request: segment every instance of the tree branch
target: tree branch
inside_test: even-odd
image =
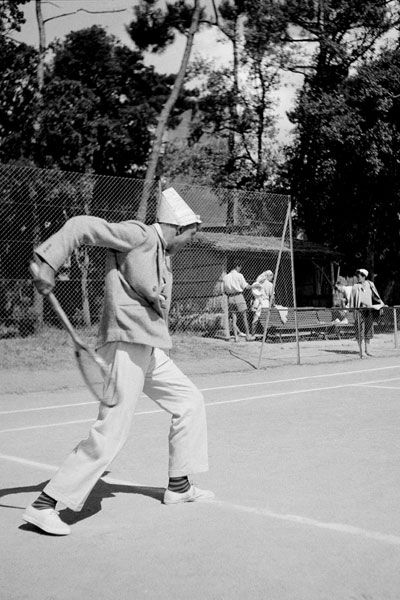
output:
[[[215,0],[212,0],[212,5],[214,13],[216,24],[218,27],[219,25],[219,17],[218,8],[217,8]]]
[[[301,38],[297,39],[290,37],[292,36],[288,36],[283,39],[283,42],[296,43],[300,43],[305,42],[310,43],[315,43],[319,41],[319,39],[318,37],[312,38]]]
[[[304,75],[306,74],[306,70],[315,70],[317,66],[313,65],[296,65],[298,66],[289,67],[291,66],[286,67],[282,67],[282,70],[285,71],[297,74],[305,76]],[[297,70],[299,69],[303,69],[303,71],[301,70]]]
[[[27,43],[26,42],[17,40],[12,37],[8,34],[3,34],[3,37],[8,39],[14,43],[18,45],[22,45]]]
[[[46,23],[52,20],[76,14],[80,12],[84,12],[90,14],[102,14],[117,13],[124,12],[129,9],[123,8],[124,9],[119,9],[100,11],[93,11],[81,8],[71,12],[62,14],[47,18],[42,22]]]

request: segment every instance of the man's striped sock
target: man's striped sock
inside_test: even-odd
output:
[[[32,503],[32,507],[39,510],[49,509],[50,508],[55,509],[57,501],[56,500],[52,498],[44,492],[42,492],[38,498]]]
[[[188,491],[190,489],[191,485],[189,481],[188,476],[185,476],[181,477],[171,477],[169,478],[168,489],[171,491],[178,493],[184,493]]]

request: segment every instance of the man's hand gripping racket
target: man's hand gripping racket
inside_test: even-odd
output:
[[[85,383],[96,399],[100,402],[109,406],[114,406],[117,402],[117,387],[115,382],[111,376],[109,367],[101,357],[97,355],[95,351],[82,341],[76,332],[54,294],[51,291],[45,294],[49,301],[53,310],[64,328],[70,336],[74,344],[74,352],[78,366]],[[34,262],[30,262],[30,271],[34,281],[39,279],[39,266]]]

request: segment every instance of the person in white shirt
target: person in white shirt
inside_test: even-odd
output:
[[[260,319],[263,310],[270,308],[273,304],[274,290],[273,282],[274,274],[271,270],[267,270],[259,275],[252,286],[252,291],[254,298],[252,305],[252,310],[254,313],[252,324],[252,335],[255,335],[257,324]]]
[[[247,304],[243,294],[243,290],[251,288],[241,272],[242,266],[238,263],[232,270],[223,277],[223,290],[228,298],[228,312],[232,317],[232,321],[235,340],[238,341],[238,337],[239,331],[237,325],[237,315],[240,314],[244,324],[247,341],[252,341],[256,338],[250,334],[247,316]]]
[[[356,335],[360,350],[362,353],[362,342],[364,339],[365,353],[367,356],[371,356],[369,349],[369,345],[373,335],[373,329],[374,313],[379,313],[379,311],[384,305],[375,285],[371,280],[367,279],[369,274],[366,269],[356,269],[357,282],[353,285],[350,300],[350,308],[356,308],[360,309],[356,319]]]

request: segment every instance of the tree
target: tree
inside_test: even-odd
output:
[[[94,27],[78,32],[72,33],[63,40],[53,44],[53,59],[46,62],[43,84],[39,95],[37,71],[38,53],[32,48],[1,39],[5,66],[0,94],[0,157],[5,161],[24,161],[37,166],[84,172],[93,171],[103,174],[131,176],[144,170],[150,140],[150,128],[157,116],[168,92],[169,77],[156,75],[153,68],[144,67],[141,53],[123,46],[101,28]],[[36,246],[42,232],[35,188],[28,185],[26,198],[35,223],[33,237]],[[87,261],[79,262],[83,269],[82,282],[87,274]],[[85,310],[85,321],[89,323],[89,312]],[[40,320],[41,310],[37,305],[36,312]],[[82,295],[87,309],[85,289]],[[43,191],[46,198],[50,187]],[[98,189],[94,185],[93,198]],[[83,206],[80,211],[92,208]],[[108,202],[117,200],[108,198]],[[136,208],[132,202],[132,211]]]
[[[97,173],[117,175],[136,175],[144,169],[150,138],[149,126],[154,122],[168,91],[168,77],[156,74],[153,68],[144,66],[142,54],[124,46],[97,25],[70,34],[53,45],[54,57],[47,70],[43,92],[42,130],[38,138],[39,144],[34,157],[38,166],[57,166],[61,168],[82,171],[94,168]]]
[[[315,0],[307,2],[300,0],[285,0],[281,7],[283,17],[287,23],[285,41],[299,45],[308,45],[314,48],[314,52],[308,52],[309,59],[305,64],[293,63],[292,69],[306,74],[306,78],[312,87],[324,90],[332,89],[346,78],[352,66],[356,64],[369,53],[374,51],[377,41],[394,26],[398,19],[397,13],[390,10],[396,3],[390,0]]]
[[[46,166],[55,165],[63,169],[83,172],[93,170],[100,174],[132,176],[144,168],[147,152],[150,142],[149,125],[153,122],[167,91],[167,78],[156,74],[152,68],[147,68],[143,65],[141,53],[124,47],[97,25],[93,27],[69,34],[64,41],[53,45],[54,57],[43,91],[42,130],[40,141],[41,152],[36,158],[36,162],[43,160]],[[90,266],[89,256],[86,250],[74,256],[80,272],[83,320],[86,326],[92,321],[89,308],[87,283]],[[97,196],[97,181],[88,181],[84,205],[79,209],[87,214],[92,214]],[[107,197],[106,206],[116,203],[119,199]],[[132,201],[132,212],[136,209]]]
[[[136,18],[130,25],[128,30],[134,42],[142,49],[151,48],[155,51],[162,50],[174,40],[177,32],[185,34],[187,39],[183,57],[168,98],[165,103],[158,118],[157,125],[147,166],[144,191],[138,213],[138,218],[145,221],[148,210],[148,203],[149,187],[156,176],[158,163],[161,151],[164,133],[171,114],[181,92],[193,44],[194,36],[198,29],[202,10],[200,0],[194,0],[194,5],[192,9],[184,0],[180,0],[174,4],[167,4],[165,14],[159,9],[155,9],[156,0],[142,0],[139,6],[135,8]]]
[[[360,67],[354,75],[348,78],[334,94],[322,94],[317,101],[309,98],[302,106],[299,116],[305,131],[314,124],[317,110],[320,125],[318,145],[320,156],[309,165],[301,156],[309,156],[310,150],[294,155],[291,172],[296,172],[296,187],[299,217],[309,236],[313,240],[331,245],[343,253],[350,273],[361,264],[366,265],[372,275],[379,273],[379,283],[387,302],[398,302],[400,291],[397,283],[400,273],[396,259],[400,250],[399,227],[400,201],[400,121],[399,117],[400,81],[400,50],[385,51],[380,57]]]
[[[212,65],[199,61],[192,66],[191,77],[193,81],[200,81],[193,103],[195,107],[192,122],[190,143],[201,152],[204,145],[210,150],[215,149],[218,169],[215,173],[214,182],[226,187],[248,187],[259,190],[270,182],[275,169],[278,155],[272,94],[277,88],[279,81],[279,73],[286,56],[279,34],[283,31],[279,13],[264,4],[259,4],[257,14],[252,3],[239,0],[225,0],[214,10],[214,23],[230,42],[232,49],[232,60],[229,66],[217,69]],[[181,149],[182,159],[186,169],[188,156],[184,156],[186,149]],[[226,161],[221,165],[222,151]],[[169,161],[166,155],[165,164]]]
[[[33,133],[33,115],[32,107],[35,101],[37,86],[36,75],[37,53],[33,48],[23,44],[17,44],[0,35],[0,51],[2,58],[2,71],[0,91],[0,161],[4,163],[21,159],[25,160],[29,159],[31,140]]]
[[[289,115],[296,128],[296,141],[294,147],[289,151],[290,159],[288,164],[290,185],[297,208],[300,223],[312,240],[314,235],[321,237],[321,228],[314,223],[313,215],[323,218],[322,223],[330,202],[330,174],[334,166],[331,159],[331,149],[326,139],[340,139],[345,127],[354,127],[354,114],[350,113],[342,95],[343,89],[351,73],[362,61],[372,56],[378,40],[395,24],[397,17],[389,12],[389,7],[392,3],[385,0],[371,1],[348,0],[341,2],[334,0],[317,0],[306,3],[295,0],[287,0],[283,6],[283,12],[293,28],[286,33],[289,43],[313,44],[315,49],[306,64],[293,63],[291,69],[305,73],[305,83],[299,94],[296,109]],[[325,223],[329,231],[331,223]]]

